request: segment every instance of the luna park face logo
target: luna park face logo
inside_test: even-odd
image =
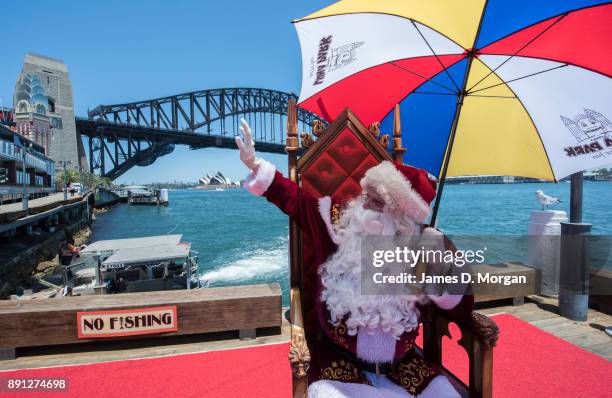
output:
[[[356,53],[356,49],[362,46],[365,42],[357,42],[343,45],[333,48],[331,47],[333,36],[329,35],[320,39],[318,52],[316,57],[311,57],[311,65],[309,78],[316,77],[312,85],[318,85],[324,82],[328,72],[342,67],[354,62],[357,58]]]
[[[595,159],[612,155],[612,122],[602,114],[596,111],[584,108],[584,113],[576,116],[572,119],[564,116],[560,116],[561,120],[566,127],[577,141],[577,145],[564,148],[567,157],[572,157],[588,155]]]

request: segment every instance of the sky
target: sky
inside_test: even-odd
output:
[[[76,116],[87,116],[87,110],[101,104],[114,104],[154,98],[192,91],[228,87],[257,87],[299,93],[301,81],[301,60],[297,35],[290,21],[309,14],[334,2],[317,0],[286,1],[276,0],[245,1],[191,0],[72,1],[52,0],[7,1],[2,7],[2,55],[0,65],[0,103],[11,107],[14,87],[26,53],[31,52],[61,59],[68,67],[73,89]],[[190,150],[185,146],[177,146],[172,154],[158,159],[152,166],[134,167],[115,182],[122,183],[141,183],[177,181],[194,182],[205,174],[219,170],[232,179],[243,179],[247,170],[238,159],[238,151],[213,148]],[[286,155],[264,154],[265,158],[286,171]]]

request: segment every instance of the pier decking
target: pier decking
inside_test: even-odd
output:
[[[56,203],[61,203],[64,199],[64,192],[59,192],[57,193],[53,193],[47,196],[39,198],[33,199],[28,200],[28,207],[34,208],[51,204]],[[20,202],[5,204],[0,205],[0,214],[15,212],[21,210],[22,210],[22,203]],[[72,199],[80,196],[78,195],[72,196],[68,193],[68,199]]]
[[[0,205],[0,233],[12,230],[19,227],[37,222],[57,213],[85,204],[92,192],[86,192],[80,195],[76,194],[74,196],[68,195],[68,199],[64,199],[64,192],[59,192],[48,196],[29,200],[28,205],[28,209],[22,209],[22,202]]]
[[[249,340],[238,340],[238,332],[228,332],[200,335],[189,335],[169,337],[163,339],[155,338],[119,341],[111,341],[49,347],[34,347],[20,349],[18,357],[14,360],[0,361],[0,370],[5,370],[81,364],[120,360],[145,358],[228,349],[286,342],[290,341],[290,326],[283,315],[280,334],[277,327],[269,330],[258,330],[257,338]],[[612,339],[603,332],[603,327],[612,325],[612,316],[589,309],[588,322],[575,322],[559,316],[554,300],[531,295],[527,304],[513,307],[511,300],[506,300],[493,307],[483,308],[478,311],[488,315],[504,313],[510,314],[566,341],[596,354],[608,360],[612,360]]]
[[[588,319],[584,322],[573,321],[558,315],[557,300],[540,296],[529,296],[529,302],[518,306],[513,306],[511,302],[507,305],[480,309],[479,312],[488,315],[507,313],[512,315],[566,341],[611,361],[612,361],[612,338],[605,333],[603,329],[612,325],[612,316],[590,309],[588,311]]]

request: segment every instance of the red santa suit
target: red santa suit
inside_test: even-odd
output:
[[[457,393],[444,376],[440,376],[440,369],[425,362],[417,352],[415,345],[420,314],[419,307],[414,312],[414,319],[403,319],[403,325],[411,325],[398,335],[383,331],[384,328],[375,328],[366,332],[366,328],[347,325],[347,318],[333,321],[328,307],[322,298],[321,278],[319,278],[316,307],[318,321],[321,328],[320,338],[310,343],[311,365],[308,373],[310,397],[408,397],[413,396],[434,397],[458,397]],[[337,251],[340,242],[339,231],[332,218],[332,201],[331,197],[316,198],[285,177],[269,162],[261,161],[256,169],[250,173],[244,185],[253,194],[263,196],[295,221],[304,234],[310,234],[317,269]],[[389,162],[383,162],[368,171],[361,182],[363,189],[382,180],[384,188],[377,191],[384,197],[394,201],[408,217],[422,223],[429,213],[429,204],[435,195],[435,181],[422,170]],[[455,308],[457,312],[469,314],[473,303],[471,297],[458,306],[461,296],[442,296],[431,299],[443,309]],[[384,374],[376,377],[375,372]],[[428,228],[429,233],[435,230]]]

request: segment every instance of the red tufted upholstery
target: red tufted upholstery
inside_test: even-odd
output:
[[[327,196],[332,196],[335,201],[341,201],[350,198],[361,192],[359,181],[368,169],[379,162],[350,128],[346,127],[335,137],[322,153],[301,172],[302,178],[302,187],[318,197]]]
[[[324,149],[317,152],[314,158],[309,160],[302,168],[298,167],[298,173],[301,177],[301,187],[317,197],[331,196],[334,202],[343,202],[361,193],[360,181],[367,170],[385,159],[391,159],[384,151],[372,151],[371,144],[378,145],[372,138],[368,147],[367,140],[362,137],[370,134],[363,126],[357,127],[353,125],[345,124],[334,132],[331,126],[318,140],[326,140]],[[303,311],[306,330],[316,330],[315,296],[317,279],[317,271],[312,253],[313,243],[309,241],[308,236],[303,236],[302,247],[302,289]],[[326,137],[326,133],[332,136]],[[316,150],[313,146],[310,150]]]

